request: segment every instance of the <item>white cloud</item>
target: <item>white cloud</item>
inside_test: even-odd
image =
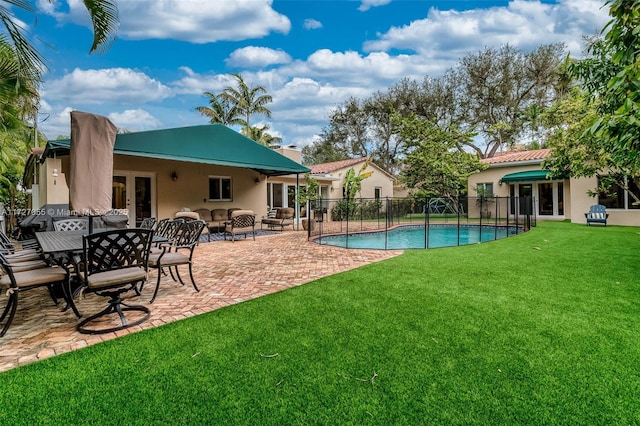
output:
[[[607,9],[602,8],[602,2],[597,0],[561,0],[556,4],[545,4],[538,1],[513,0],[505,7],[496,7],[463,11],[430,9],[426,18],[414,21],[402,27],[393,27],[384,34],[379,34],[378,39],[364,43],[364,51],[390,51],[394,49],[411,50],[427,58],[459,58],[470,52],[476,52],[487,46],[498,46],[508,43],[525,50],[530,50],[542,44],[557,42],[564,42],[575,57],[580,51],[579,42],[583,34],[593,34],[608,21]]]
[[[323,26],[321,22],[314,19],[305,19],[303,24],[304,28],[308,30],[321,29]]]
[[[59,79],[46,82],[41,94],[47,99],[63,99],[70,103],[93,104],[113,103],[117,104],[138,103],[161,100],[173,96],[171,89],[157,80],[151,78],[144,73],[124,68],[109,68],[111,69],[89,70],[76,69]]]
[[[291,62],[291,58],[287,53],[280,49],[276,50],[270,48],[253,46],[249,46],[233,51],[225,61],[229,66],[236,67],[245,67],[256,68],[279,64],[285,64]]]
[[[162,1],[154,0],[118,0],[120,24],[118,31],[118,38],[139,40],[146,39],[170,39],[198,43],[209,43],[223,40],[232,41],[263,37],[273,32],[287,34],[291,26],[290,19],[272,9],[272,0],[197,1],[175,0]],[[49,13],[61,22],[67,21],[86,26],[90,26],[89,16],[81,0],[67,0],[69,9],[67,14],[50,8],[43,9],[44,13]]]
[[[361,4],[358,8],[358,10],[363,12],[368,10],[372,7],[375,7],[385,5],[391,2],[391,0],[361,0]]]
[[[161,125],[160,121],[155,118],[148,112],[142,109],[132,109],[108,114],[108,118],[120,129],[124,129],[134,131],[146,130],[159,128]]]

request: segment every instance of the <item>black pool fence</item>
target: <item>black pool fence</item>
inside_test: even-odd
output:
[[[461,226],[477,226],[482,234],[484,228],[495,230],[495,238],[498,239],[498,230],[502,228],[513,231],[506,235],[523,233],[536,225],[535,200],[531,197],[462,197],[458,198],[442,197],[412,198],[365,198],[343,199],[320,199],[309,202],[310,215],[306,215],[306,209],[302,206],[301,216],[307,224],[308,238],[320,241],[324,235],[346,235],[348,248],[348,236],[355,233],[387,231],[402,225],[423,226],[427,235],[431,226],[446,224],[458,226],[458,235]]]

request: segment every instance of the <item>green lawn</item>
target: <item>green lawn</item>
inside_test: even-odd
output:
[[[463,247],[410,251],[397,258],[327,278],[282,292],[80,350],[0,374],[0,424],[254,424],[258,425],[325,424],[364,424],[619,425],[640,424],[640,280],[638,273],[640,250],[640,228],[604,227],[542,222],[529,233],[499,241]]]

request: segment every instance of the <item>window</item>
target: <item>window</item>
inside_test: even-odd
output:
[[[640,204],[636,204],[636,199],[640,199],[640,178],[636,178],[628,183],[629,188],[627,209],[640,209]],[[632,194],[635,195],[636,198],[633,197]]]
[[[476,193],[479,195],[487,197],[492,196],[494,195],[493,188],[493,183],[478,183],[476,186]]]
[[[598,203],[603,205],[608,208],[614,208],[625,209],[625,205],[626,191],[620,186],[612,182],[607,193],[602,192],[598,193]],[[602,183],[602,177],[598,177],[598,188],[600,188]]]
[[[377,201],[378,200],[381,198],[381,187],[375,187],[374,190],[374,197]]]
[[[232,201],[232,182],[230,177],[209,176],[209,201]]]

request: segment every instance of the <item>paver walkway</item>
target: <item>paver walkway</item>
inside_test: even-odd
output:
[[[82,335],[75,330],[78,320],[70,310],[64,312],[53,304],[45,289],[32,290],[21,295],[15,318],[6,335],[0,339],[0,371],[3,371],[130,333],[176,321],[303,284],[313,280],[399,255],[403,251],[361,250],[323,246],[307,241],[305,232],[286,231],[281,234],[257,237],[256,240],[223,241],[200,244],[194,252],[194,273],[200,292],[195,292],[188,282],[184,287],[172,281],[170,277],[163,277],[158,297],[152,305],[147,305],[155,287],[156,272],[152,271],[140,297],[136,297],[132,302],[150,306],[152,312],[149,320],[138,326],[112,333],[100,335]],[[106,306],[107,299],[92,294],[77,300],[78,309],[86,315],[100,311]],[[6,295],[1,295],[0,307],[6,304]]]

